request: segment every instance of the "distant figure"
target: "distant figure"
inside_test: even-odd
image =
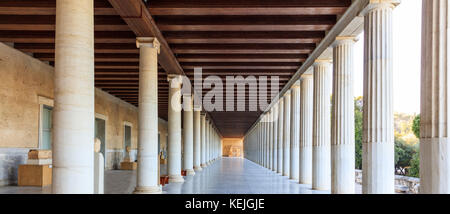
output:
[[[102,153],[100,153],[101,147],[101,143],[100,139],[96,138],[95,137],[94,148],[94,194],[104,194],[104,158]]]

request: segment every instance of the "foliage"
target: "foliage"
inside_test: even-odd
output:
[[[414,118],[412,126],[412,130],[414,134],[417,138],[420,138],[420,115],[418,115]]]
[[[362,136],[363,120],[362,97],[356,97],[354,103],[354,107],[355,127],[355,167],[358,169],[362,169]]]
[[[417,177],[419,177],[420,165],[420,155],[418,151],[417,150],[413,156],[413,157],[410,161],[410,167],[408,171],[408,176]]]
[[[419,177],[419,147],[418,140],[415,129],[419,129],[414,125],[420,124],[420,117],[404,114],[395,113],[394,118],[395,116],[395,167],[397,174]],[[362,169],[362,140],[363,118],[363,101],[362,97],[357,97],[354,101],[355,130],[355,167],[358,169]]]

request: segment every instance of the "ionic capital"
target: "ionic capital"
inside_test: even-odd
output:
[[[401,3],[401,0],[369,0],[369,4],[361,11],[360,15],[363,16],[367,15],[367,13],[377,9],[389,8],[393,9]]]
[[[160,51],[160,43],[156,37],[137,37],[136,40],[136,44],[137,48],[140,48],[144,46],[155,48],[156,48],[159,55]]]

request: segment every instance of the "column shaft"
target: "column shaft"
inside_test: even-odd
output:
[[[298,80],[291,89],[291,111],[290,142],[290,179],[297,180],[299,179],[299,139],[300,129],[299,125],[300,121],[300,83]]]
[[[156,38],[138,38],[137,42],[140,49],[139,68],[139,109],[138,119],[139,123],[138,128],[138,149],[137,184],[134,193],[160,193],[161,189],[159,185],[159,175],[158,170],[159,166],[158,143],[158,90],[157,86],[158,82],[158,64],[157,60],[159,49],[159,44]]]
[[[169,76],[169,94],[168,117],[168,167],[169,183],[174,183],[185,182],[181,174],[181,139],[182,141],[181,132],[181,76],[177,75]]]
[[[303,75],[301,80],[301,84],[300,93],[301,93],[300,100],[300,141],[299,166],[299,182],[302,184],[312,184],[312,145],[313,139],[312,135],[313,131],[313,124],[312,120],[313,116],[313,75]]]
[[[92,0],[81,1],[59,0],[56,3],[55,77],[54,75],[55,97],[53,143],[53,176],[52,193],[94,193],[94,120],[95,116],[94,109],[94,10]]]
[[[194,158],[194,144],[194,138],[193,109],[192,105],[193,105],[192,95],[188,94],[183,96],[184,111],[183,114],[183,147],[184,151],[183,155],[183,169],[186,170],[186,175],[194,175],[195,173],[193,168]]]
[[[291,132],[290,126],[291,114],[290,110],[291,104],[291,90],[288,90],[284,96],[284,123],[283,132],[284,130],[283,139],[283,171],[282,175],[284,176],[288,176],[289,178],[290,170],[290,130]]]
[[[394,193],[394,138],[393,115],[393,99],[392,95],[393,79],[392,49],[393,45],[392,40],[392,14],[394,5],[388,1],[384,1],[381,3],[372,3],[363,11],[364,17],[364,48],[365,52],[364,55],[363,126],[363,193]]]
[[[272,107],[273,111],[272,119],[273,123],[273,170],[274,172],[278,172],[278,136],[279,138],[278,131],[278,121],[279,123],[278,116],[278,104],[276,104]]]
[[[450,146],[449,142],[450,130],[450,120],[449,116],[450,108],[450,92],[448,66],[450,45],[448,39],[450,35],[449,30],[450,19],[449,12],[449,2],[445,0],[428,0],[422,2],[423,6],[422,17],[422,52],[421,97],[420,159],[420,193],[429,194],[435,193],[446,194],[450,194]]]
[[[273,113],[271,109],[268,114],[268,120],[267,122],[269,127],[268,132],[268,141],[269,147],[268,151],[269,163],[269,169],[272,170],[273,170],[273,128],[272,115]]]
[[[313,120],[313,151],[312,184],[312,188],[318,190],[328,190],[330,187],[331,174],[330,147],[330,110],[331,82],[331,73],[329,61],[317,61],[314,65],[314,97]]]
[[[201,165],[201,118],[200,114],[201,114],[199,106],[196,110],[194,107],[194,114],[193,118],[194,122],[194,164],[194,170],[199,171],[201,171],[202,170]]]
[[[332,162],[331,175],[331,192],[335,194],[354,194],[355,190],[355,142],[354,113],[353,78],[353,50],[354,38],[338,38],[334,45],[333,56],[334,67],[333,74],[332,124],[331,135],[331,158]]]
[[[284,100],[282,97],[279,101],[278,106],[278,131],[278,157],[277,164],[278,162],[277,173],[282,174],[283,170],[283,148],[284,142],[283,138],[284,134],[283,130],[284,124]]]
[[[204,113],[201,113],[201,166],[202,168],[206,167],[206,117]]]

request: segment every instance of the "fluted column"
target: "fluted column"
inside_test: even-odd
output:
[[[312,182],[312,188],[318,190],[328,190],[330,187],[331,174],[330,151],[330,110],[331,104],[330,100],[331,92],[331,76],[330,61],[324,60],[316,60],[314,67],[314,97],[313,120],[313,153]]]
[[[193,170],[194,156],[194,144],[194,140],[193,107],[193,101],[192,96],[193,95],[189,94],[183,96],[184,111],[183,116],[183,140],[184,148],[183,146],[184,151],[183,155],[183,169],[186,170],[186,175],[195,175],[194,168]]]
[[[277,161],[278,165],[277,169],[277,173],[282,174],[283,170],[283,148],[284,142],[283,138],[284,134],[283,130],[284,124],[284,100],[285,99],[281,98],[280,99],[278,102],[278,127],[278,153],[277,151],[278,156],[278,160]]]
[[[169,87],[169,94],[168,117],[168,167],[169,183],[174,183],[185,182],[181,174],[181,135],[181,88],[182,80],[180,75],[168,75]]]
[[[450,146],[449,142],[450,130],[450,121],[449,117],[450,107],[450,92],[448,67],[450,44],[448,39],[450,35],[449,30],[450,19],[449,14],[449,2],[446,0],[429,0],[423,1],[422,22],[422,55],[421,108],[420,123],[421,121],[420,134],[420,193],[429,194],[433,193],[446,194],[450,194]]]
[[[208,117],[206,117],[205,124],[205,164],[207,167],[210,163],[209,160],[209,156],[210,138],[210,122]]]
[[[201,160],[201,167],[204,168],[206,167],[206,116],[204,112],[201,112],[201,134],[201,156],[200,154]]]
[[[353,84],[353,46],[355,41],[353,37],[338,37],[334,43],[333,56],[333,61],[334,65],[333,74],[332,124],[331,135],[331,159],[332,163],[331,172],[331,193],[336,194],[355,194],[355,148],[354,137],[355,133],[354,122],[354,107]]]
[[[305,74],[301,76],[300,88],[300,128],[300,142],[299,165],[299,182],[302,184],[312,184],[312,145],[313,139],[312,135],[313,131],[313,124],[312,120],[313,116],[313,75]]]
[[[194,107],[193,123],[194,133],[194,170],[196,171],[200,171],[202,170],[201,165],[201,108],[201,106]]]
[[[264,120],[265,115],[261,121],[261,134],[262,152],[262,160],[263,158],[262,165],[264,167],[266,167],[266,122],[265,124]]]
[[[267,112],[264,117],[264,121],[265,127],[264,131],[265,149],[265,153],[264,153],[266,161],[265,160],[266,166],[267,170],[268,169],[270,168],[269,159],[269,143],[270,133],[269,129],[268,116],[269,116],[268,112]]]
[[[268,115],[268,120],[267,122],[269,127],[268,130],[268,141],[269,147],[268,151],[269,163],[269,169],[272,170],[273,170],[273,126],[272,113],[273,115],[272,109],[270,109]]]
[[[278,172],[278,140],[279,136],[278,131],[278,124],[279,120],[278,113],[278,103],[272,107],[273,115],[272,113],[273,129],[273,169],[271,169],[275,172]]]
[[[291,116],[290,112],[291,102],[291,90],[289,90],[285,93],[284,98],[284,118],[283,133],[284,131],[283,138],[283,171],[282,175],[285,176],[289,177],[290,171],[290,124]]]
[[[382,0],[369,4],[362,14],[364,15],[364,43],[365,47],[364,60],[363,107],[363,193],[394,193],[394,143],[393,110],[393,94],[392,90],[393,84],[393,68],[392,16],[394,5],[397,1]]]
[[[94,190],[94,120],[95,116],[94,107],[94,9],[92,0],[79,1],[57,0],[56,5],[55,74],[54,78],[55,92],[54,126],[53,137],[53,176],[52,193],[79,193],[92,194]]]
[[[290,142],[290,179],[295,180],[299,180],[299,135],[300,129],[299,125],[300,121],[300,81],[298,80],[291,88],[291,109]]]

